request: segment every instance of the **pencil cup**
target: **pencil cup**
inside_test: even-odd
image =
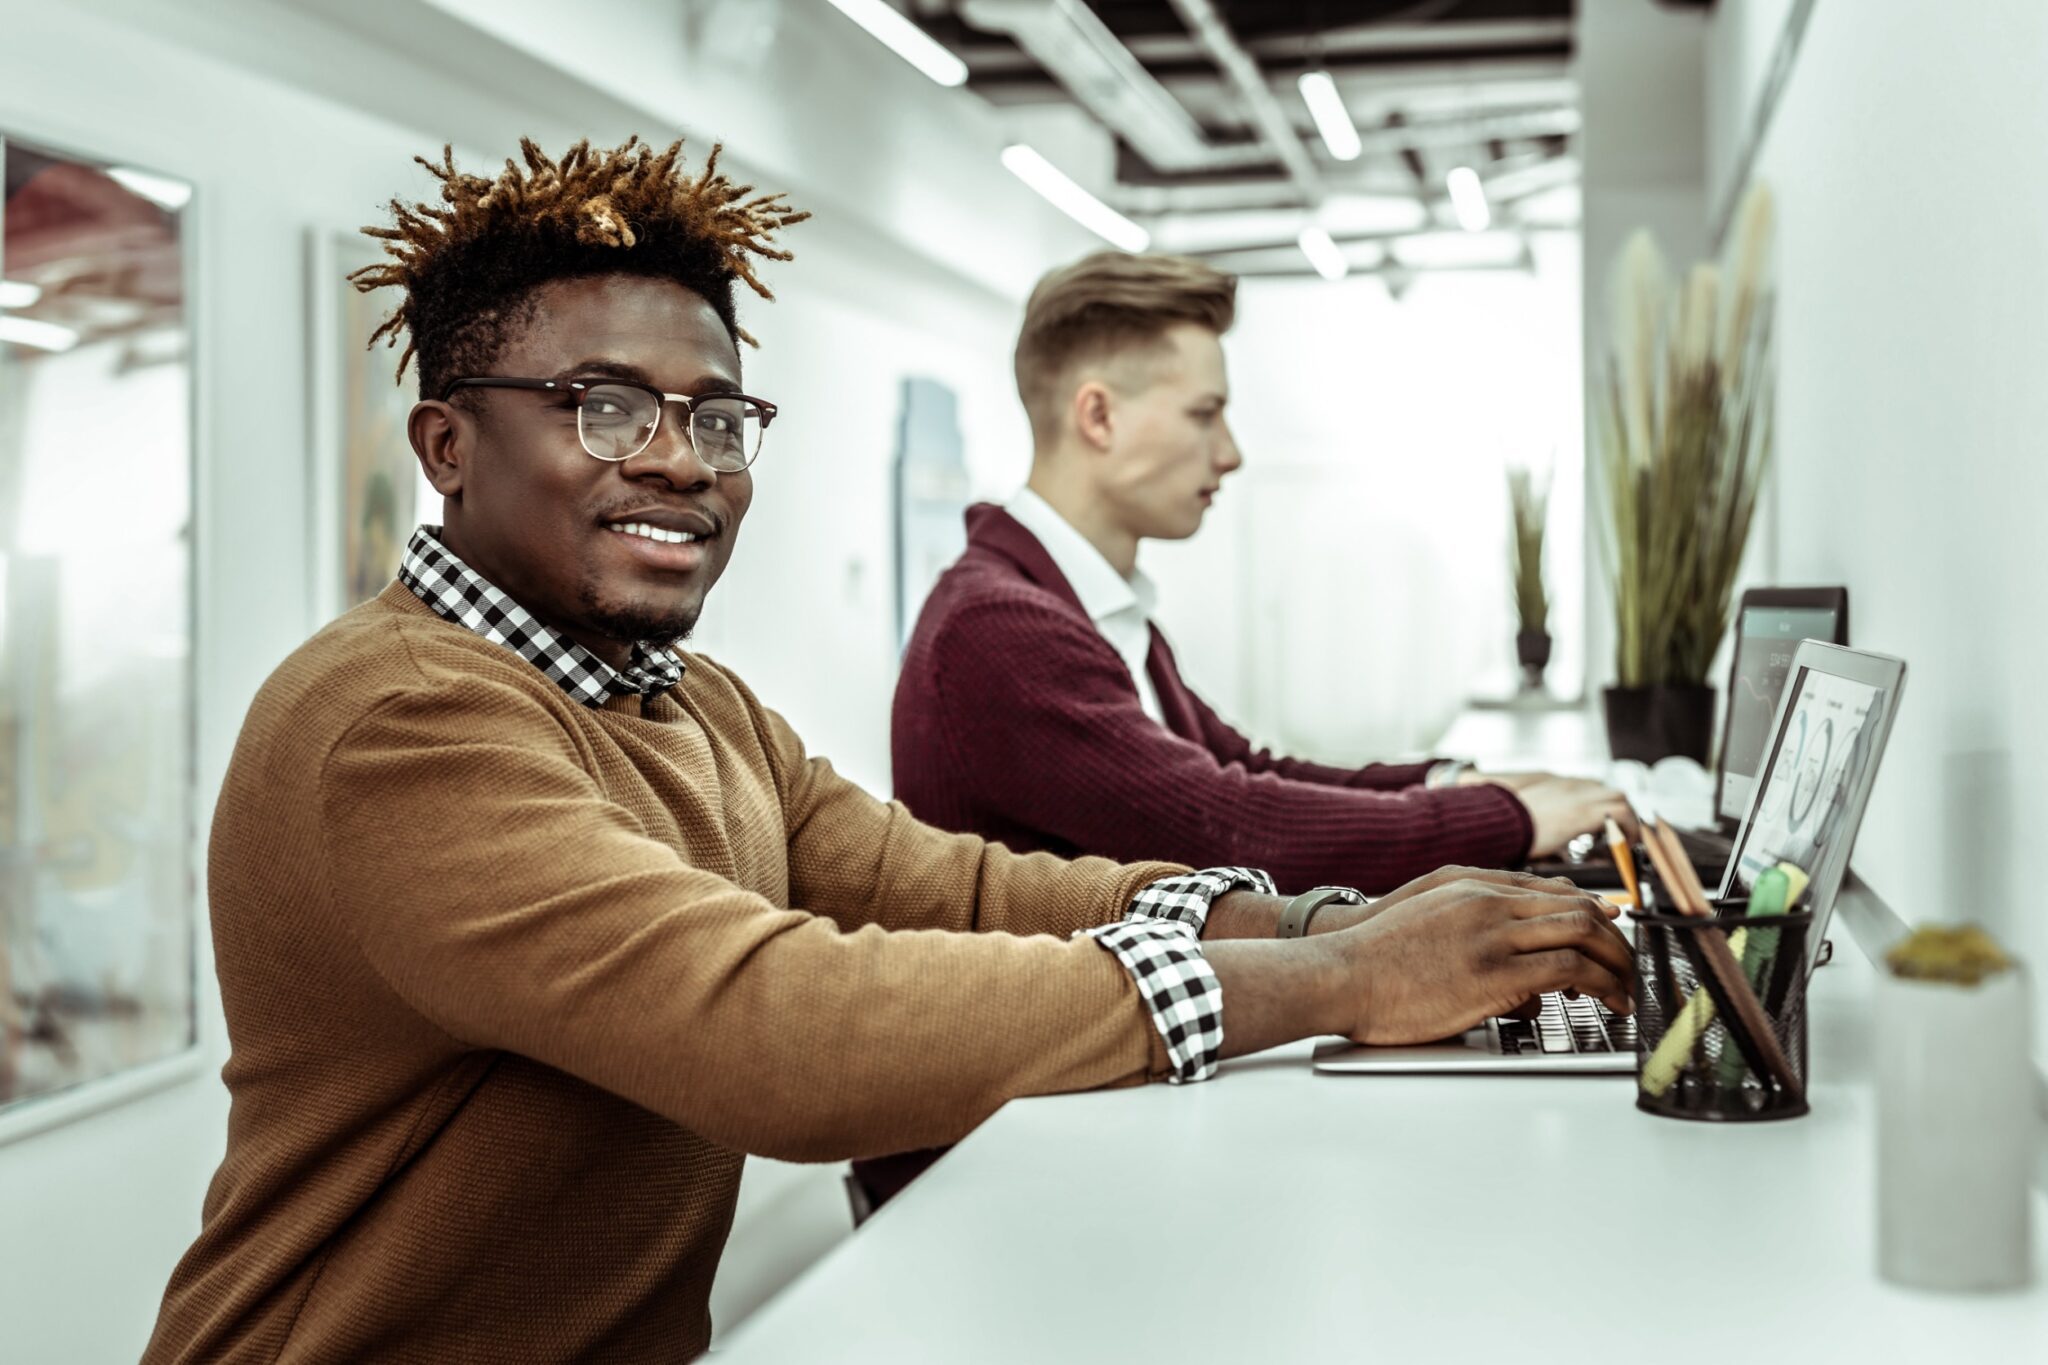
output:
[[[1719,1122],[1748,1122],[1791,1118],[1807,1113],[1806,955],[1812,912],[1744,917],[1742,900],[1715,902],[1713,919],[1664,912],[1635,912],[1638,1058],[1637,1108],[1659,1116]]]

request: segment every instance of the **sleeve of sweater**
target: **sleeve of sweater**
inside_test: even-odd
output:
[[[800,739],[780,715],[760,704],[743,682],[726,674],[751,710],[782,794],[786,818],[792,903],[830,917],[848,932],[872,923],[890,930],[925,929],[1067,936],[1077,931],[1122,919],[1137,892],[1154,881],[1190,870],[1165,861],[1119,865],[1100,857],[1069,861],[1044,853],[1020,854],[970,835],[946,833],[917,820],[900,802],[884,803],[838,774],[828,759],[808,756]]]
[[[1371,763],[1354,770],[1286,757],[1275,757],[1268,749],[1254,749],[1250,740],[1215,713],[1189,689],[1185,694],[1196,714],[1208,749],[1222,765],[1239,764],[1249,773],[1269,773],[1291,780],[1327,786],[1380,791],[1402,791],[1423,786],[1436,759],[1404,764]]]
[[[935,688],[949,774],[969,792],[972,804],[1112,859],[1165,858],[1197,866],[1233,864],[1264,868],[1284,890],[1336,883],[1379,893],[1449,863],[1504,867],[1524,859],[1533,833],[1525,806],[1508,791],[1490,786],[1387,792],[1304,781],[1225,760],[1146,717],[1119,659],[1089,626],[1049,605],[1006,596],[968,604],[952,615],[935,644]]]
[[[540,703],[507,684],[473,677],[433,683],[385,699],[348,729],[323,761],[318,789],[334,908],[394,995],[433,1025],[468,1047],[513,1051],[588,1081],[734,1149],[795,1160],[831,1160],[956,1142],[1009,1098],[1135,1082],[1166,1073],[1166,1051],[1124,967],[1092,941],[990,934],[843,932],[831,920],[784,908],[685,861],[597,788],[574,739]],[[969,901],[982,863],[964,845],[931,873],[931,897]],[[1096,896],[1115,902],[1130,878],[1095,874]]]

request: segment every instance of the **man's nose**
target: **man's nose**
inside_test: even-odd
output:
[[[679,403],[666,403],[654,435],[646,447],[624,462],[626,476],[658,475],[679,489],[695,488],[715,483],[719,474],[700,458],[690,434],[690,415]]]
[[[1219,474],[1227,474],[1241,467],[1244,462],[1241,451],[1229,427],[1225,424],[1217,466]]]

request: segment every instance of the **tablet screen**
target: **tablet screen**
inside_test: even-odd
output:
[[[1817,953],[1825,915],[1843,875],[1873,777],[1872,766],[1884,743],[1886,688],[1803,667],[1796,671],[1758,798],[1730,871],[1728,894],[1747,894],[1763,871],[1784,860],[1806,871],[1811,879],[1810,902],[1818,913],[1811,949]]]

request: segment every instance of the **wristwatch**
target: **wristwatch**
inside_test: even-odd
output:
[[[1335,902],[1350,904],[1365,904],[1368,899],[1354,889],[1332,886],[1316,887],[1289,900],[1280,918],[1276,937],[1284,939],[1305,936],[1313,916],[1325,905]]]
[[[1475,770],[1475,765],[1467,760],[1442,760],[1433,765],[1426,773],[1424,785],[1428,789],[1437,789],[1456,786],[1465,775]]]

